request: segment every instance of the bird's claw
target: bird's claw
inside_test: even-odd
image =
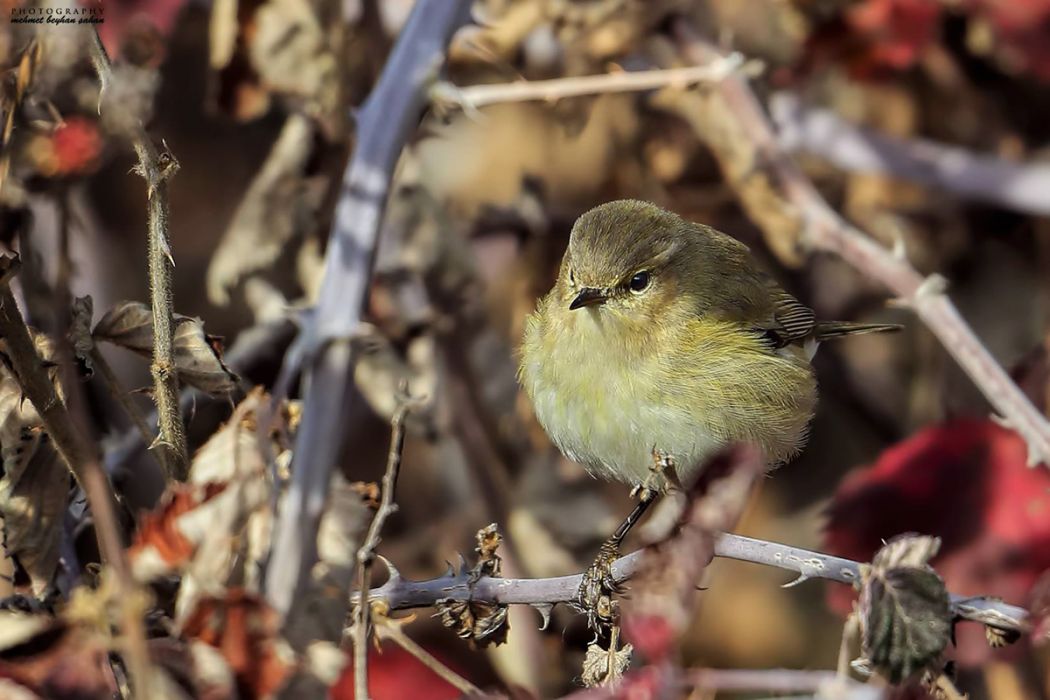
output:
[[[618,555],[619,549],[616,542],[608,541],[603,544],[591,566],[584,572],[582,581],[574,602],[574,607],[587,615],[589,628],[600,634],[618,621],[618,606],[613,597],[623,593],[626,589],[614,576],[612,566]]]

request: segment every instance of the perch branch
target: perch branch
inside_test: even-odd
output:
[[[881,245],[843,219],[823,198],[803,172],[779,147],[772,126],[743,76],[732,75],[715,87],[748,144],[741,149],[752,158],[753,164],[767,168],[775,177],[789,202],[802,217],[802,243],[817,250],[834,253],[859,271],[882,283],[913,309],[980,389],[1008,426],[1018,432],[1028,445],[1030,463],[1050,462],[1050,424],[1009,377],[963,319],[944,291],[944,280],[937,276],[924,278],[904,258]],[[686,22],[678,21],[675,28],[684,53],[693,63],[706,63],[721,55],[716,49],[697,38]]]
[[[484,577],[471,584],[469,572],[419,582],[404,580],[392,567],[389,581],[371,591],[371,599],[385,602],[391,610],[431,606],[439,599],[472,600],[496,604],[526,604],[541,607],[573,601],[582,581],[582,574],[542,579],[509,579]],[[780,568],[799,574],[797,581],[816,578],[852,584],[860,580],[861,564],[851,560],[777,543],[724,533],[715,542],[715,556]],[[1000,629],[1023,632],[1029,630],[1028,612],[1022,608],[986,598],[952,595],[952,607],[956,616]],[[613,565],[613,576],[617,582],[625,582],[639,570],[644,550],[639,550],[618,559]]]
[[[938,188],[958,196],[1040,216],[1050,215],[1050,202],[1045,193],[1050,190],[1050,165],[1043,163],[1018,163],[925,139],[898,139],[851,123],[830,110],[802,106],[799,96],[788,92],[778,92],[770,98],[769,109],[780,148],[790,152],[801,150],[817,155],[848,171],[876,172]]]
[[[362,700],[368,699],[367,641],[371,615],[368,603],[369,585],[369,576],[386,519],[398,509],[394,500],[405,440],[404,420],[409,408],[408,400],[401,400],[391,420],[391,438],[386,469],[382,480],[380,504],[370,524],[365,540],[358,550],[356,556],[358,595],[353,636],[355,699]]]
[[[129,667],[140,697],[149,697],[148,686],[150,676],[145,631],[142,621],[143,608],[125,554],[116,514],[116,500],[110,482],[101,467],[96,447],[78,428],[51,380],[47,367],[38,354],[34,343],[8,284],[18,270],[18,258],[0,257],[0,336],[4,342],[4,354],[19,385],[40,416],[45,430],[62,458],[87,496],[94,518],[96,535],[102,557],[115,574],[116,594],[121,610],[121,627],[127,646]]]
[[[534,81],[518,81],[509,83],[477,85],[462,87],[446,82],[437,82],[430,90],[430,98],[436,105],[454,105],[471,112],[485,106],[497,103],[539,101],[553,102],[561,99],[580,96],[612,93],[637,92],[667,87],[686,88],[699,83],[721,81],[745,65],[743,57],[735,53],[714,60],[705,65],[637,71],[622,71],[603,74]]]
[[[306,390],[301,425],[295,441],[292,481],[277,516],[273,548],[266,574],[266,595],[271,605],[281,614],[286,614],[316,557],[316,536],[330,478],[340,448],[344,416],[350,403],[360,401],[353,388],[351,343],[366,303],[382,215],[393,171],[405,141],[416,126],[426,100],[426,90],[444,61],[446,46],[453,32],[466,21],[470,3],[465,0],[422,0],[416,3],[377,83],[358,114],[356,146],[346,170],[335,212],[316,315],[300,340]]]
[[[185,428],[179,408],[179,386],[174,357],[174,328],[172,281],[174,266],[169,243],[168,224],[169,215],[167,181],[178,169],[178,164],[167,150],[161,153],[149,138],[141,124],[137,124],[130,136],[138,161],[137,172],[146,180],[148,205],[148,258],[154,338],[151,372],[154,382],[154,395],[159,417],[159,449],[169,477],[182,481],[187,477],[189,463]],[[91,59],[100,80],[100,104],[104,93],[113,82],[112,66],[97,31],[92,30]]]

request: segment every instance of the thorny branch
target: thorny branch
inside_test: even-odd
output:
[[[925,278],[910,265],[903,255],[885,248],[846,221],[828,204],[801,170],[779,147],[772,127],[744,76],[732,75],[712,88],[720,94],[742,133],[750,142],[753,165],[765,166],[774,174],[789,201],[802,217],[803,228],[801,244],[836,254],[859,271],[882,283],[914,310],[985,395],[1007,426],[1019,433],[1028,445],[1030,464],[1050,463],[1050,423],[1031,403],[984,346],[945,293],[946,280],[936,275]],[[675,25],[683,53],[694,63],[705,63],[720,55],[715,48],[699,39],[684,20]]]
[[[48,436],[87,496],[94,518],[96,535],[102,556],[115,575],[116,594],[121,607],[121,627],[127,644],[128,660],[136,690],[143,697],[149,697],[150,666],[143,623],[144,599],[139,595],[126,558],[116,514],[116,500],[111,484],[101,467],[97,450],[77,426],[51,380],[46,366],[37,353],[32,337],[19,311],[9,284],[19,268],[18,258],[0,257],[0,336],[4,341],[4,353],[21,388],[40,416]]]
[[[446,46],[453,32],[466,21],[470,3],[465,0],[423,0],[417,3],[398,39],[377,84],[358,114],[356,148],[344,174],[342,192],[336,207],[315,320],[301,337],[302,351],[288,354],[303,357],[306,389],[301,427],[295,439],[292,483],[277,515],[273,548],[266,574],[266,592],[269,603],[282,615],[287,612],[316,555],[316,535],[330,477],[340,447],[341,423],[349,401],[359,400],[353,388],[351,341],[356,332],[367,296],[382,214],[395,164],[426,100],[426,90],[444,61]]]
[[[635,71],[623,71],[591,76],[582,76],[533,81],[520,81],[502,84],[489,84],[461,87],[445,82],[436,83],[430,90],[430,98],[438,105],[457,105],[471,113],[490,104],[513,102],[542,101],[551,102],[571,97],[600,94],[643,91],[666,87],[683,89],[702,82],[719,82],[740,68],[746,68],[743,56],[735,53],[714,60],[704,65],[675,68]]]
[[[510,579],[483,577],[472,584],[467,572],[454,573],[434,579],[419,582],[404,580],[388,562],[391,572],[389,581],[371,591],[372,600],[384,601],[391,610],[430,606],[440,599],[481,601],[496,604],[528,604],[544,610],[555,604],[573,601],[582,580],[582,574],[542,579]],[[773,542],[750,538],[730,533],[723,533],[715,543],[715,556],[770,566],[794,572],[800,576],[792,585],[811,578],[817,578],[852,584],[860,580],[861,564],[855,561]],[[1000,629],[1024,632],[1029,629],[1028,612],[1022,608],[991,599],[952,595],[952,608],[958,617]],[[618,559],[613,565],[613,574],[616,582],[626,582],[640,569],[644,550],[639,550]]]
[[[355,698],[363,700],[369,697],[367,660],[368,650],[368,632],[371,620],[370,607],[368,603],[369,576],[382,530],[387,518],[398,510],[394,499],[405,440],[404,420],[411,407],[407,397],[400,397],[400,403],[391,420],[391,440],[387,463],[381,486],[380,504],[371,522],[365,539],[357,552],[356,559],[358,596],[353,629]]]
[[[166,181],[178,170],[178,164],[168,151],[159,152],[140,123],[131,132],[131,140],[139,162],[136,171],[146,180],[148,205],[148,264],[154,332],[154,344],[151,371],[154,382],[154,398],[157,405],[159,420],[158,448],[169,477],[182,481],[187,477],[189,463],[185,428],[179,408],[179,385],[174,358],[174,321],[172,283],[174,264],[169,244],[168,225],[169,211]],[[100,105],[105,91],[113,82],[112,66],[97,31],[92,30],[91,59],[100,80]]]

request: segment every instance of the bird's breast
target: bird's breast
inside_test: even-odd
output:
[[[522,381],[532,401],[537,418],[562,452],[597,476],[637,484],[647,479],[655,448],[674,455],[680,472],[687,471],[723,445],[695,412],[664,400],[666,383],[676,381],[661,350],[674,340],[663,338],[656,327],[644,339],[626,331],[597,310],[586,309],[562,323],[550,323],[550,319],[538,319],[530,323],[523,352]]]

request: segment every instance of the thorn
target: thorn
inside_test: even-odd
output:
[[[892,256],[899,261],[904,262],[908,262],[905,238],[899,229],[894,229],[893,244],[891,251]]]
[[[783,590],[784,589],[792,588],[811,579],[807,574],[803,573],[799,573],[798,577],[791,581],[780,586]]]
[[[171,251],[170,246],[165,236],[162,240],[162,250],[168,261],[173,269],[175,268],[175,262],[172,255]]]
[[[170,449],[175,449],[171,442],[162,439],[162,438],[159,434],[147,449],[151,451],[160,447],[166,447]]]
[[[917,301],[932,297],[943,295],[948,290],[948,280],[940,274],[935,273],[926,277],[924,281],[919,286],[913,296],[914,301]]]
[[[541,615],[542,623],[539,629],[541,631],[546,631],[549,626],[551,618],[551,613],[554,606],[553,604],[535,604],[531,606]]]
[[[454,567],[451,562],[446,561],[446,570],[443,577],[448,578],[453,578],[457,575]]]
[[[402,579],[400,571],[394,566],[392,562],[382,555],[376,554],[376,558],[386,567],[388,574],[388,582],[400,580]]]
[[[459,575],[463,575],[467,573],[469,568],[466,561],[464,556],[461,552],[457,552],[457,556],[459,560]]]

